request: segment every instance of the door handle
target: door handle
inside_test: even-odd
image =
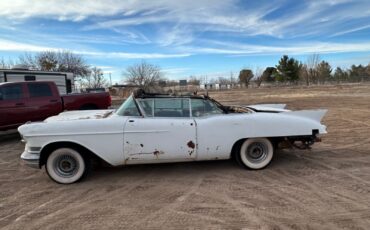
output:
[[[57,102],[59,100],[55,99],[51,99],[53,100],[50,100],[50,102]]]
[[[136,120],[129,120],[129,122],[134,122]]]
[[[17,103],[14,105],[19,106],[24,106],[26,104],[22,103]]]

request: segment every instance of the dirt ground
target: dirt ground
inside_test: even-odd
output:
[[[329,112],[322,122],[327,125],[329,134],[324,137],[322,143],[315,144],[312,150],[286,150],[277,152],[271,164],[265,170],[253,171],[242,169],[231,161],[220,161],[134,166],[114,168],[103,167],[96,170],[83,182],[70,185],[59,185],[51,181],[43,170],[37,170],[22,166],[19,157],[24,147],[17,134],[10,132],[0,136],[0,229],[117,229],[121,228],[150,229],[205,229],[370,229],[370,85],[347,85],[306,88],[254,89],[239,91],[210,92],[210,95],[227,104],[286,103],[292,109],[328,108]]]

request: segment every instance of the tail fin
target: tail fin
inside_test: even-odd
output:
[[[319,109],[317,110],[303,110],[297,111],[285,112],[286,115],[298,116],[303,117],[309,118],[318,122],[320,122],[327,112],[329,110],[325,109]]]

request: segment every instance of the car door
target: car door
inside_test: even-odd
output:
[[[238,124],[230,121],[231,116],[226,116],[221,108],[220,108],[210,100],[198,98],[191,98],[191,108],[192,116],[196,122],[197,128],[197,159],[200,160],[223,159],[228,159],[230,155],[232,147],[236,140],[232,137],[235,131],[239,129]]]
[[[62,104],[61,97],[54,94],[52,89],[50,83],[46,82],[28,82],[27,87],[29,97],[28,104],[29,108],[28,115],[31,121],[38,121],[46,119],[48,117],[59,114],[62,110]]]
[[[26,96],[24,93],[24,84],[15,84],[5,84],[1,86],[0,91],[0,129],[5,129],[15,127],[24,123],[28,121],[27,112],[28,114],[28,108],[26,102]]]
[[[189,99],[185,98],[152,98],[150,99],[138,100],[138,104],[146,115],[142,117],[130,117],[126,123],[124,130],[124,154],[129,163],[148,161],[155,161],[159,162],[189,160],[196,158],[196,126],[194,120],[190,117],[189,108]]]

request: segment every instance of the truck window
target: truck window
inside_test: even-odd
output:
[[[71,79],[67,79],[66,82],[66,89],[67,93],[71,93],[72,91],[72,83]]]
[[[23,98],[23,94],[22,87],[20,84],[15,84],[17,85],[4,86],[0,88],[0,100],[12,100],[19,99]]]
[[[26,85],[28,86],[29,93],[31,98],[34,97],[48,97],[53,96],[50,87],[47,83],[32,83],[34,84],[30,84]]]

